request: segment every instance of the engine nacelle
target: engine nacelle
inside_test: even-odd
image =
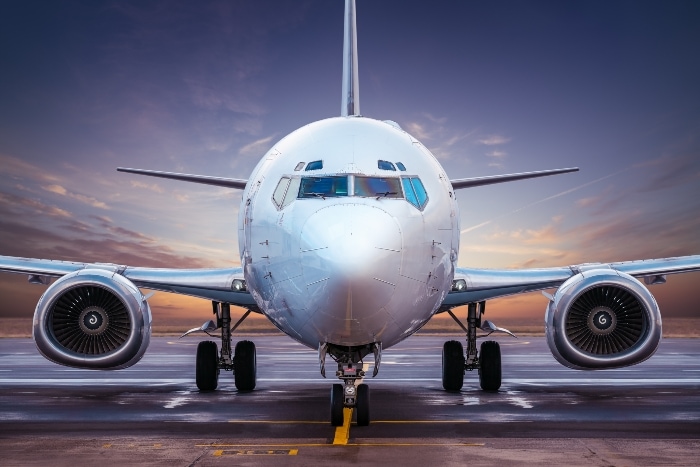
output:
[[[555,358],[562,364],[572,369],[600,369],[624,367],[642,362],[654,354],[662,337],[662,326],[659,308],[653,296],[638,280],[628,274],[609,269],[595,269],[576,274],[559,287],[546,312],[546,332],[548,345]]]
[[[48,359],[56,363],[77,368],[102,369],[120,369],[129,367],[140,360],[149,344],[151,331],[151,314],[149,306],[139,289],[126,278],[111,271],[95,269],[86,269],[71,273],[59,279],[47,289],[38,302],[33,321],[33,336],[39,352]]]

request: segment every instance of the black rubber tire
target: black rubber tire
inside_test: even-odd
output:
[[[344,404],[343,384],[333,384],[331,390],[330,410],[331,426],[343,426],[344,416],[343,412]]]
[[[464,373],[465,359],[462,343],[453,340],[444,343],[442,357],[442,381],[444,389],[448,391],[458,391],[462,388],[464,380]]]
[[[212,391],[217,389],[219,373],[218,362],[219,358],[217,344],[212,341],[203,341],[198,344],[196,358],[196,384],[200,391]]]
[[[357,426],[368,426],[370,423],[370,395],[369,386],[365,383],[357,385],[356,413],[357,415]]]
[[[245,340],[237,343],[235,347],[233,360],[235,384],[236,388],[240,391],[252,391],[256,385],[256,352],[255,343]]]
[[[501,365],[501,358],[500,345],[494,341],[486,341],[481,344],[479,362],[479,377],[481,388],[486,391],[498,391],[501,385],[502,376]]]

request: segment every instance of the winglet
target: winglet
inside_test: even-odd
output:
[[[344,35],[343,54],[342,100],[341,106],[341,116],[360,116],[358,65],[355,0],[345,0],[345,7]]]

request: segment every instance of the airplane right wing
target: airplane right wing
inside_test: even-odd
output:
[[[564,267],[513,270],[507,269],[456,268],[452,289],[446,296],[440,308],[445,309],[496,298],[559,287],[572,276],[590,271],[606,270],[623,273],[643,280],[647,285],[652,284],[665,283],[666,275],[696,271],[700,271],[700,255],[610,263],[589,263]]]

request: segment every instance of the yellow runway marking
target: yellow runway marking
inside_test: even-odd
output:
[[[343,425],[336,428],[335,435],[332,445],[347,445],[349,437],[350,426],[352,417],[353,409],[351,408],[344,408],[343,411],[344,417],[344,421]]]
[[[390,442],[384,443],[360,442],[358,443],[347,443],[343,445],[348,446],[379,447],[395,446],[414,447],[437,446],[451,446],[474,447],[483,447],[486,443],[412,443]],[[227,447],[234,448],[238,447],[243,448],[249,447],[252,448],[278,448],[293,447],[297,448],[302,447],[330,447],[334,445],[323,443],[295,443],[291,444],[196,444],[195,447],[216,447],[223,448]],[[221,451],[222,453],[226,450],[221,449],[214,451],[215,453]],[[298,449],[292,449],[289,451],[298,451]]]
[[[298,453],[298,449],[274,450],[254,450],[249,449],[245,450],[216,450],[211,454],[216,457],[220,457],[224,455],[292,455],[296,456]]]

